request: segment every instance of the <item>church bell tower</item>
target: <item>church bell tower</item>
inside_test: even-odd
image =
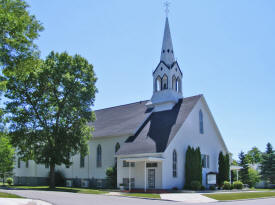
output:
[[[160,61],[153,73],[153,94],[151,98],[150,102],[148,102],[146,106],[154,108],[153,112],[168,110],[172,109],[177,102],[182,98],[182,73],[178,64],[174,56],[174,52],[171,35],[169,25],[168,15],[165,21],[165,26],[162,47],[161,52]]]

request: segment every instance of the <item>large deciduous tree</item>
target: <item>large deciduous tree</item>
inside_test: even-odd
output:
[[[257,164],[262,162],[262,154],[260,150],[256,147],[253,147],[252,149],[248,151],[246,155],[247,159],[250,164]]]
[[[95,94],[97,91],[95,86],[96,78],[91,64],[80,55],[71,56],[66,53],[57,53],[51,52],[47,57],[45,61],[41,61],[40,66],[29,73],[23,78],[10,77],[7,86],[7,90],[5,95],[9,100],[6,107],[8,113],[10,113],[10,132],[12,144],[18,148],[18,154],[26,159],[33,159],[36,163],[49,164],[50,168],[50,187],[54,189],[54,173],[56,165],[66,164],[71,165],[70,156],[74,155],[80,152],[84,156],[88,151],[87,143],[91,136],[92,128],[87,124],[94,120],[94,115],[91,109],[95,99]]]
[[[11,176],[14,166],[14,150],[12,147],[8,138],[5,134],[1,132],[0,135],[0,178],[2,178],[4,185],[5,179],[5,177]]]
[[[28,4],[23,0],[0,0],[0,66],[3,68],[9,67],[10,69],[14,69],[23,60],[25,60],[37,55],[37,48],[35,44],[34,45],[34,40],[38,38],[39,32],[43,30],[41,23],[35,18],[35,16],[30,14],[28,10]]]

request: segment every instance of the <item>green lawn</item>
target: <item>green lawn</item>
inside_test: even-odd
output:
[[[209,194],[203,194],[204,196],[218,200],[232,200],[249,199],[265,197],[275,197],[275,192],[243,192],[241,193],[227,193]]]
[[[249,191],[275,191],[275,189],[261,188],[250,188]]]
[[[122,195],[127,196],[138,197],[147,198],[151,198],[160,199],[160,194],[155,194],[147,193],[149,194],[145,193],[127,193]]]
[[[76,193],[93,194],[105,194],[109,192],[106,190],[91,189],[85,188],[80,188],[62,187],[57,187],[54,189],[49,189],[49,187],[47,186],[11,186],[11,188],[21,189],[36,190],[52,191],[71,192]]]
[[[24,198],[19,196],[18,196],[14,194],[12,194],[0,192],[0,198]]]

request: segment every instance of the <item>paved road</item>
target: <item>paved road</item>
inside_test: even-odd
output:
[[[124,197],[114,196],[110,196],[87,194],[83,194],[63,192],[45,191],[20,190],[19,190],[5,190],[5,192],[16,194],[24,197],[43,200],[51,203],[54,205],[188,205],[188,203],[168,201],[157,200],[151,199],[144,199]],[[275,205],[275,198],[270,198],[268,199],[262,199],[241,201],[229,202],[220,202],[208,203],[214,205]],[[204,203],[197,203],[198,205],[201,204],[206,204]],[[4,191],[0,190],[1,192]]]

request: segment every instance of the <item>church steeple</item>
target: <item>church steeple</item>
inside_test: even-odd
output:
[[[167,15],[168,11],[169,11],[167,6],[166,11],[166,16],[164,33],[160,61],[153,73],[153,94],[151,100],[147,104],[148,107],[152,107],[154,112],[158,112],[160,111],[172,109],[175,104],[182,98],[182,73],[177,62],[175,61],[172,40],[169,25],[169,21]]]
[[[170,66],[171,64],[175,62],[173,46],[172,41],[170,30],[168,17],[166,17],[164,33],[162,47],[160,61],[162,61],[168,65]]]

